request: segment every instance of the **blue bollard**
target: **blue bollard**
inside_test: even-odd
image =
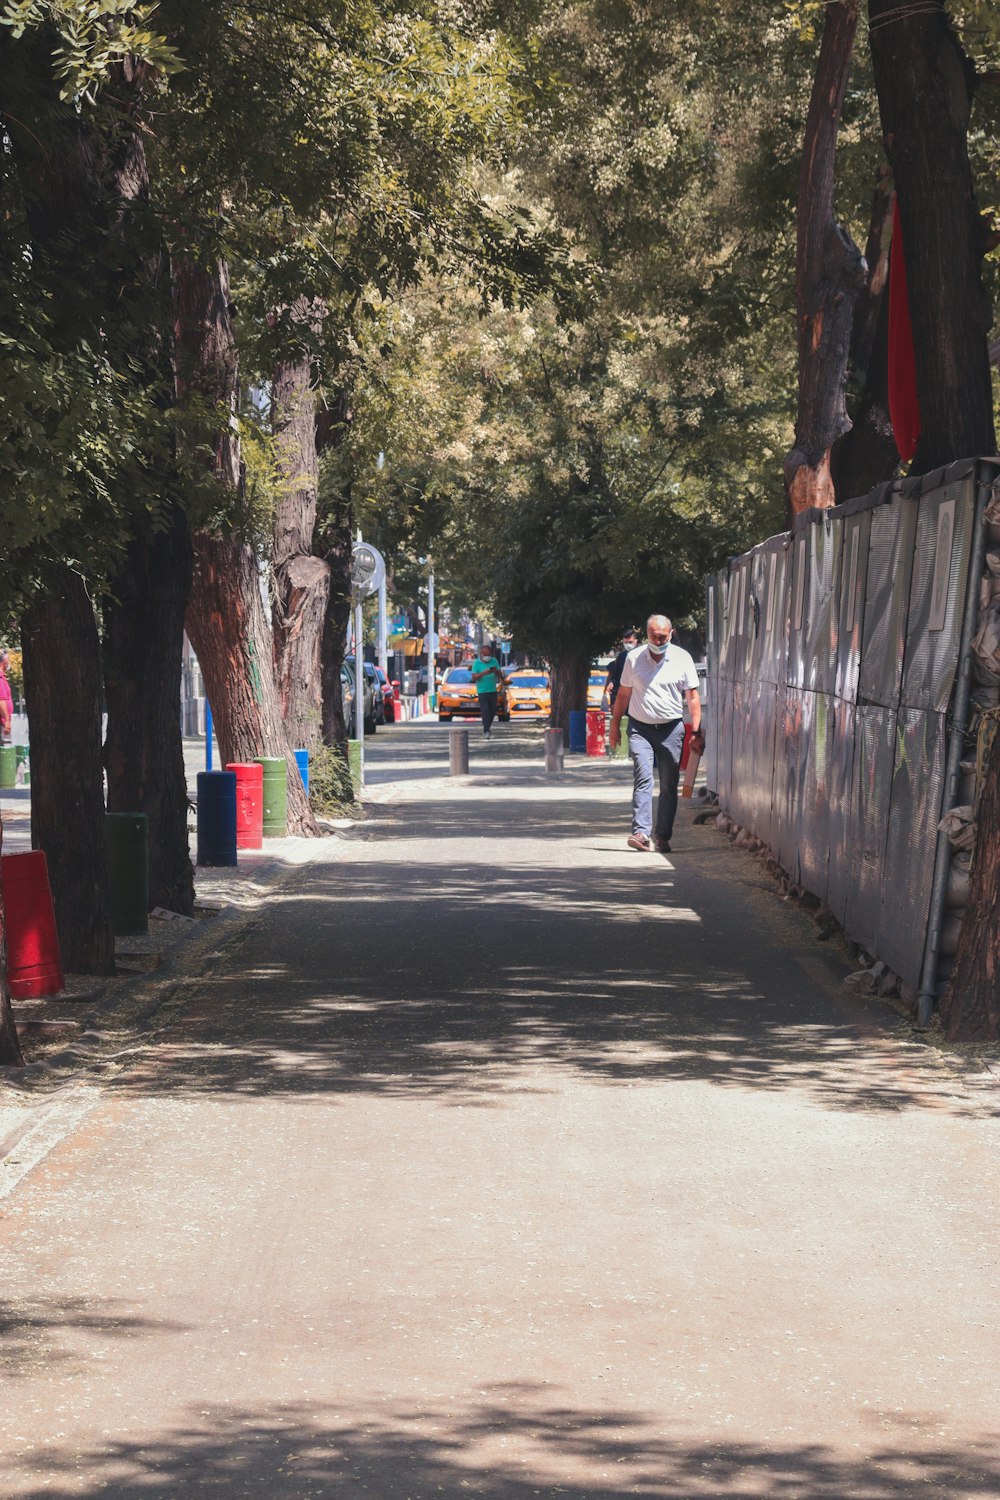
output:
[[[309,754],[308,749],[301,748],[294,751],[295,759],[298,766],[304,789],[308,795],[309,785]]]
[[[570,752],[584,753],[586,749],[586,722],[587,714],[586,710],[579,710],[569,712],[568,748]]]
[[[230,771],[206,771],[197,773],[197,865],[202,866],[237,866],[237,773]]]

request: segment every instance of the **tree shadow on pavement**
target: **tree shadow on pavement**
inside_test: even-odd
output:
[[[668,1500],[748,1496],[785,1500],[903,1500],[916,1494],[967,1499],[1000,1494],[1000,1465],[995,1444],[987,1440],[953,1446],[934,1440],[931,1424],[905,1421],[898,1445],[887,1439],[883,1425],[862,1452],[849,1456],[818,1443],[757,1445],[748,1442],[671,1440],[647,1417],[626,1409],[599,1411],[542,1403],[552,1390],[514,1384],[487,1391],[485,1400],[456,1412],[453,1402],[394,1409],[380,1403],[378,1415],[345,1416],[346,1403],[331,1409],[308,1405],[277,1406],[261,1411],[207,1406],[170,1431],[129,1440],[109,1436],[88,1448],[48,1446],[31,1451],[8,1493],[17,1500],[59,1500],[100,1495],[105,1500],[136,1500],[140,1496],[183,1497],[207,1492],[221,1500],[303,1500],[307,1497],[361,1497],[370,1500],[434,1500],[478,1495],[484,1500],[536,1500],[541,1494],[575,1500],[613,1500],[629,1494]]]
[[[119,1299],[63,1298],[30,1299],[16,1304],[0,1301],[0,1375],[6,1380],[35,1376],[40,1370],[85,1361],[92,1356],[93,1340],[129,1339],[141,1334],[184,1332],[184,1325],[161,1319],[154,1320],[138,1317]],[[80,1352],[86,1342],[86,1352]]]
[[[364,1093],[395,1097],[430,1096],[464,1106],[498,1106],[506,1093],[558,1088],[561,1075],[628,1086],[697,1080],[752,1091],[796,1090],[811,1102],[836,1110],[898,1111],[917,1107],[984,1113],[985,1100],[970,1102],[920,1047],[860,1035],[855,1014],[837,1008],[834,965],[826,988],[816,982],[814,948],[790,930],[779,947],[750,908],[732,913],[724,934],[709,930],[697,911],[678,902],[685,884],[664,866],[661,882],[608,866],[596,883],[593,869],[526,865],[491,871],[478,864],[424,865],[383,860],[311,871],[308,892],[288,887],[273,897],[215,972],[189,989],[192,1018],[173,1030],[115,1085],[126,1093]]]

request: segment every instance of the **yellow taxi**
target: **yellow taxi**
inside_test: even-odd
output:
[[[587,709],[599,709],[607,706],[607,700],[605,696],[605,689],[608,667],[592,667],[588,677],[587,696]]]
[[[538,716],[548,717],[551,711],[551,697],[549,675],[540,669],[528,668],[518,668],[508,675],[508,697],[511,718]]]
[[[446,670],[439,681],[437,695],[437,712],[439,722],[447,722],[456,717],[478,717],[480,713],[477,690],[469,665],[451,667]],[[498,685],[497,717],[502,722],[509,722],[510,714],[507,690],[501,678]]]

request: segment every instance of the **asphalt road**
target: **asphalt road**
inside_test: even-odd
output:
[[[817,942],[808,918],[783,906],[757,863],[684,815],[670,859],[626,849],[628,764],[579,761],[560,779],[543,776],[539,730],[501,729],[487,747],[473,735],[470,779],[447,779],[447,730],[414,724],[381,731],[368,746],[373,816],[275,887],[251,919],[199,960],[172,1025],[146,1041],[117,1076],[71,1088],[55,1102],[50,1150],[4,1202],[0,1239],[3,1404],[0,1493],[5,1497],[325,1497],[382,1500],[765,1496],[778,1499],[1000,1496],[998,1421],[1000,1225],[997,1091],[905,1036],[893,1015],[843,990],[843,955]]]

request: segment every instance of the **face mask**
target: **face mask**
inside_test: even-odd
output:
[[[656,657],[662,657],[665,653],[667,649],[668,643],[657,644],[649,643],[648,647],[649,652]]]

